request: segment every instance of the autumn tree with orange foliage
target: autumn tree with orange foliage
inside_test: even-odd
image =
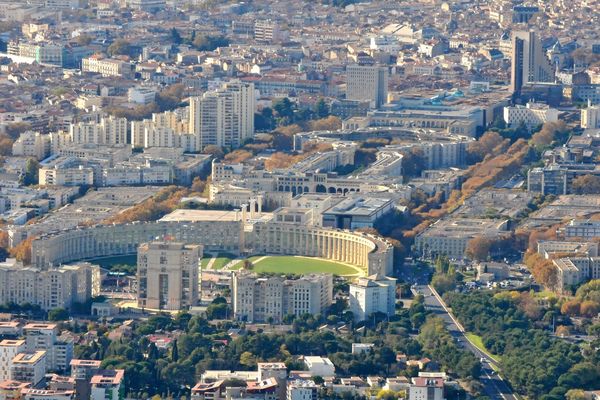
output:
[[[556,268],[551,260],[546,259],[541,255],[534,251],[528,250],[525,255],[524,260],[535,280],[540,284],[549,289],[554,290],[558,283],[558,274]]]
[[[137,221],[155,221],[177,208],[182,198],[186,196],[190,193],[188,189],[176,186],[170,186],[163,189],[151,198],[144,201],[122,212],[103,221],[104,224],[121,223],[127,223]]]
[[[31,264],[32,256],[32,242],[34,239],[32,236],[20,242],[17,246],[15,246],[9,250],[10,255],[15,258],[19,261],[23,262],[23,264],[27,265]]]
[[[561,309],[561,313],[564,315],[572,316],[576,316],[580,314],[581,304],[581,302],[577,299],[571,299],[573,300],[569,300],[562,304]]]
[[[555,141],[564,141],[568,136],[569,131],[567,126],[564,121],[557,121],[555,122],[546,122],[542,127],[542,129],[534,134],[531,139],[532,144],[537,147],[540,148],[546,147],[550,145]]]
[[[253,157],[252,153],[246,150],[239,149],[232,151],[232,152],[225,155],[224,158],[225,161],[230,164],[238,164],[243,162]]]
[[[492,131],[487,131],[476,141],[469,143],[467,153],[468,157],[471,162],[479,162],[485,159],[486,156],[493,154],[499,154],[501,147],[507,147],[509,142],[508,139],[504,139],[498,132]]]
[[[482,237],[476,237],[469,240],[466,247],[465,251],[465,255],[472,260],[479,261],[486,260],[489,256],[492,245],[492,241],[488,238]]]
[[[307,155],[295,155],[287,154],[282,152],[278,152],[271,155],[265,162],[265,168],[268,172],[277,169],[287,168],[302,160]]]

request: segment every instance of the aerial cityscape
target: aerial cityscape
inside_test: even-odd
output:
[[[600,400],[600,0],[0,0],[0,400]]]

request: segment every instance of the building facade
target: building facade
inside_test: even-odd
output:
[[[199,296],[198,289],[199,262],[202,256],[202,245],[188,245],[178,242],[153,242],[140,245],[138,249],[138,267],[137,271],[138,287],[138,307],[154,309],[180,310],[197,304]]]

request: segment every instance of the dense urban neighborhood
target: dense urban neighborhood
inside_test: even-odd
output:
[[[0,400],[351,400],[600,400],[600,0],[0,0]]]

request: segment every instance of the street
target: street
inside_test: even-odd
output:
[[[458,341],[459,345],[470,351],[479,359],[483,359],[480,381],[484,386],[485,395],[494,400],[515,400],[518,398],[512,391],[505,381],[495,372],[492,366],[498,367],[497,363],[481,351],[468,340],[462,327],[448,311],[442,299],[435,294],[428,285],[415,285],[415,291],[421,294],[425,297],[425,305],[427,309],[432,311],[446,322],[447,328],[452,336]]]

